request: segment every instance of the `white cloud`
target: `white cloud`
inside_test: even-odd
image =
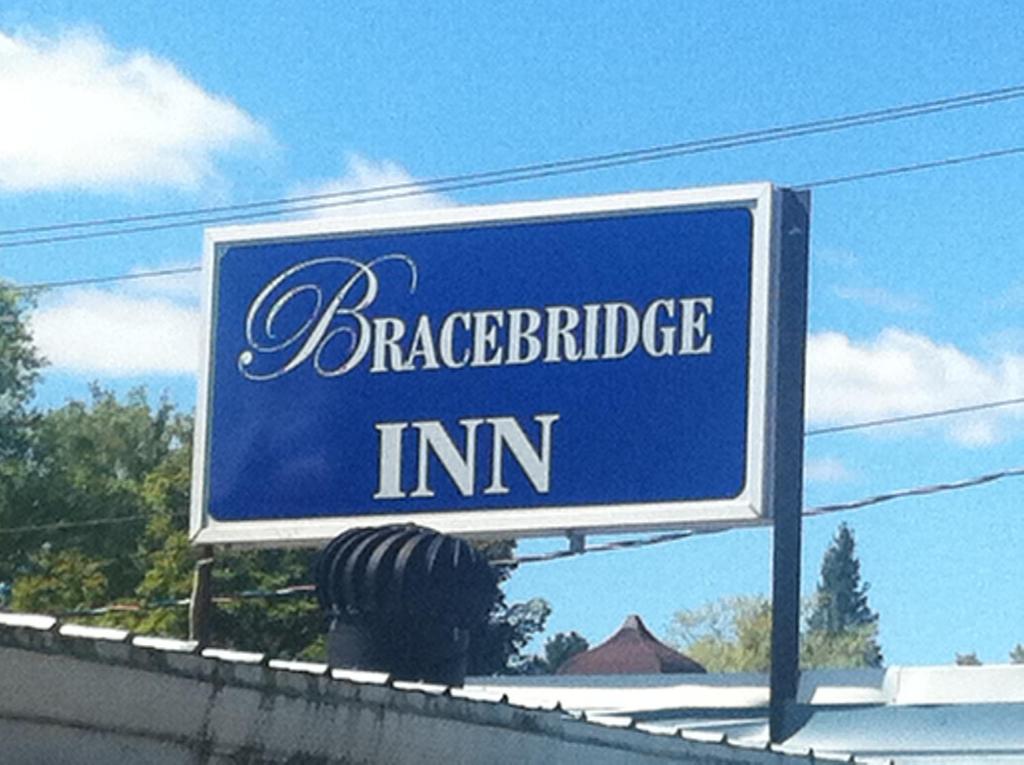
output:
[[[4,116],[0,121],[0,189],[19,191],[68,187],[93,190],[125,189],[152,185],[190,188],[215,177],[214,156],[236,146],[267,141],[265,130],[248,115],[229,101],[206,92],[169,62],[143,52],[127,52],[116,49],[94,32],[76,29],[54,38],[0,32],[0,91]]]
[[[804,466],[804,479],[810,482],[821,483],[842,483],[852,480],[853,476],[849,469],[842,460],[834,457],[821,457],[823,458],[808,459]]]
[[[31,318],[31,329],[38,347],[54,368],[81,374],[131,375],[152,374],[194,374],[198,365],[199,314],[196,309],[161,297],[137,296],[94,289],[82,289],[64,293],[56,304],[39,308]]]
[[[832,424],[868,420],[964,406],[981,402],[1024,396],[1024,355],[1007,353],[988,360],[976,358],[952,345],[938,343],[928,337],[893,328],[884,330],[873,340],[859,343],[840,333],[830,332],[811,335],[808,346],[807,417],[811,423]],[[986,446],[1004,438],[1007,423],[1021,418],[1018,409],[1008,408],[935,420],[952,441],[967,446]]]
[[[335,194],[387,187],[402,186],[404,187],[370,195],[393,198],[350,205],[352,199],[343,197],[336,200],[324,200],[310,204],[328,203],[335,201],[344,203],[338,206],[318,208],[314,213],[317,217],[357,216],[362,215],[436,209],[454,206],[456,202],[442,194],[428,191],[400,164],[387,160],[375,161],[354,153],[348,153],[345,158],[346,169],[341,177],[300,186],[294,191],[294,196]]]

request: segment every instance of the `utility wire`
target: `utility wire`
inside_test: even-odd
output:
[[[0,230],[0,236],[117,225],[269,207],[277,207],[299,203],[358,196],[370,193],[436,186],[471,180],[495,179],[526,172],[570,168],[595,162],[626,159],[694,149],[727,144],[728,148],[737,140],[747,141],[790,137],[790,133],[842,128],[912,117],[1015,99],[1024,96],[1024,84],[991,90],[972,92],[955,96],[841,116],[681,142],[658,145],[637,149],[515,166],[506,168],[351,190],[287,197],[236,204],[168,211],[146,214],[85,220]]]
[[[137,613],[165,608],[184,607],[190,605],[190,598],[163,598],[150,600],[143,602],[121,602],[93,608],[76,609],[60,612],[59,617],[99,616],[114,613]],[[315,593],[315,584],[299,584],[272,590],[252,590],[212,597],[212,602],[216,604],[225,604],[252,599],[276,600],[299,596],[307,597]]]
[[[847,424],[805,431],[805,437],[867,429],[895,424],[931,419],[1024,404],[1024,397],[1020,397],[913,414]],[[79,521],[60,521],[49,523],[0,528],[0,535],[22,534],[36,532],[108,525],[146,520],[153,516],[145,514],[137,514]],[[679,536],[675,533],[663,535],[666,541],[687,537],[692,533],[688,531]],[[175,514],[171,517],[187,517],[187,513]]]
[[[1018,146],[1009,148],[930,161],[926,161],[900,166],[817,180],[801,184],[793,187],[798,190],[809,190],[872,179],[887,177],[973,162],[1024,154],[1024,146]]]
[[[853,431],[909,422],[987,410],[1015,405],[1024,404],[1024,397],[1019,397],[945,409],[835,426],[805,431],[805,437]],[[152,515],[139,514],[135,515],[118,516],[80,521],[65,521],[5,528],[0,528],[0,535],[20,534],[45,531],[133,522],[149,519]],[[688,531],[679,536],[675,533],[664,535],[667,541],[688,536],[692,533]],[[173,517],[188,517],[186,513],[173,515]]]
[[[806,190],[933,169],[943,167],[1016,155],[1024,154],[1024,146],[1011,148],[887,168],[879,169],[851,175],[839,176],[804,183],[793,188]],[[165,277],[198,272],[202,269],[198,266],[135,272],[128,274],[12,285],[9,290],[19,294],[47,289]],[[370,202],[393,197],[372,197],[374,198],[355,200],[355,202]],[[99,235],[105,236],[117,233],[131,233],[130,228],[117,232],[104,232]],[[0,243],[0,248],[17,243]],[[412,194],[424,193],[415,190]],[[153,230],[152,226],[144,230]]]
[[[926,496],[973,487],[1012,477],[1024,476],[1024,465],[968,479],[892,491],[853,501],[805,508],[802,514],[805,518],[858,509],[912,496]],[[700,535],[718,534],[736,527],[712,527],[704,529],[693,529],[619,541],[577,549],[561,550],[491,562],[495,565],[510,566],[527,563],[544,562],[579,556],[585,554],[644,547],[676,541]]]
[[[1017,467],[972,478],[920,487],[898,490],[854,501],[825,505],[807,509],[802,513],[806,517],[811,517],[861,508],[894,500],[915,496],[923,496],[969,488],[993,482],[1007,478],[1024,476],[1024,467]]]
[[[48,523],[34,524],[12,527],[0,528],[0,536],[5,535],[23,534],[39,532],[111,525],[141,521],[153,518],[156,514],[136,514],[132,515],[116,516],[76,521],[59,521]],[[189,513],[172,513],[171,517],[185,518]]]
[[[1024,467],[1017,467],[973,478],[894,491],[849,502],[805,508],[802,515],[810,517],[868,506],[906,497],[927,495],[966,488],[1012,477],[1024,476]],[[586,552],[595,552],[636,547],[682,539],[698,534],[711,534],[729,530],[732,526],[711,526],[701,529],[691,529],[652,536],[619,541],[587,548],[581,551],[560,551],[553,554],[555,558],[568,557]],[[52,523],[0,528],[0,534],[14,534],[131,522],[151,518],[151,515],[139,514],[81,521],[64,521]],[[527,556],[523,558],[495,561],[495,565],[513,565],[524,562],[532,562],[532,557]],[[175,513],[172,517],[186,517],[188,513]]]
[[[24,284],[20,284],[13,287],[12,291],[16,293],[24,293],[47,289],[96,284],[100,284],[165,277],[201,272],[201,267],[197,266],[139,271],[133,273],[99,277],[90,277],[74,279]]]
[[[825,505],[804,509],[803,517],[813,517],[861,508],[912,496],[925,496],[977,486],[1012,477],[1024,476],[1024,466],[962,480],[893,491],[850,502]],[[562,550],[534,555],[491,561],[494,566],[512,566],[565,559],[592,553],[617,551],[645,547],[677,541],[697,536],[721,533],[736,527],[710,527],[705,529],[693,529],[619,541],[577,549]],[[135,612],[189,605],[189,598],[169,598],[141,603],[117,603],[90,609],[81,609],[62,612],[60,616],[95,616],[118,612]],[[214,597],[214,603],[228,603],[249,599],[275,599],[295,597],[308,597],[316,592],[313,584],[299,584],[272,590],[250,590]]]
[[[1022,98],[1024,94],[1024,84],[994,90],[974,92],[957,96],[770,128],[623,151],[404,183],[363,189],[276,199],[240,204],[0,230],[0,236],[7,236],[129,224],[188,217],[196,219],[66,235],[26,238],[0,243],[0,249],[54,243],[219,223],[407,197],[563,175],[745,146],[849,129]],[[275,208],[227,216],[203,217],[212,213],[235,212],[263,207]],[[295,204],[327,199],[335,201],[312,204]],[[399,193],[378,194],[391,191]]]
[[[992,409],[1014,405],[1024,404],[1024,397],[980,403],[945,409],[860,422],[827,427],[805,431],[805,437],[809,437],[851,431],[895,424]]]

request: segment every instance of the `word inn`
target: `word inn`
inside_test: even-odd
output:
[[[539,427],[539,443],[534,444],[515,418],[508,416],[465,418],[458,421],[463,431],[465,450],[461,452],[441,422],[437,420],[377,423],[375,427],[379,435],[379,485],[373,499],[429,498],[435,496],[431,483],[430,468],[432,454],[463,497],[475,496],[476,491],[477,447],[482,437],[490,436],[489,484],[481,491],[485,495],[503,495],[511,491],[505,481],[505,455],[507,451],[519,466],[537,493],[546,494],[550,489],[553,425],[559,418],[559,414],[540,414],[532,417]],[[402,487],[403,453],[406,445],[415,446],[416,476],[415,488],[408,492]]]

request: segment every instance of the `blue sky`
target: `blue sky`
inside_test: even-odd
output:
[[[720,135],[1024,83],[1023,8],[1014,2],[909,2],[866,10],[860,3],[430,3],[32,3],[12,1],[0,10],[0,229],[222,204],[415,180]],[[1020,265],[1024,158],[1008,158],[816,190],[812,218],[808,415],[810,428],[1024,395],[1024,269]],[[841,517],[853,526],[888,662],[948,663],[956,652],[976,651],[985,662],[999,662],[1024,637],[1022,483],[1019,478],[961,492],[892,503],[805,523],[804,588],[812,591],[820,557]],[[417,205],[468,204],[764,180],[790,184],[1020,145],[1024,102],[1012,101],[902,122],[640,165],[421,198]],[[53,363],[38,394],[42,407],[83,395],[93,378],[122,391],[140,382],[190,408],[195,396],[196,280],[185,277],[106,287],[55,290],[41,299],[34,321],[38,341]],[[764,530],[745,530],[658,547],[523,567],[508,586],[512,597],[545,596],[553,605],[552,630],[577,629],[594,642],[610,634],[629,612],[638,612],[660,633],[674,612],[724,595],[767,591],[771,540]],[[816,505],[1022,465],[1024,418],[1019,407],[915,425],[807,439],[806,503]],[[0,249],[0,277],[24,284],[192,265],[199,259],[202,231],[192,228],[83,242]],[[524,553],[562,545],[549,540],[524,543]]]

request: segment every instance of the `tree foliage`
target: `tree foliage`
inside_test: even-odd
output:
[[[805,625],[801,638],[801,665],[807,668],[881,666],[882,657],[878,642],[878,617],[867,605],[867,586],[860,581],[860,563],[856,556],[853,534],[845,524],[841,524],[823,557],[820,578],[815,595],[804,607]],[[669,628],[669,642],[713,672],[736,671],[766,671],[770,668],[771,638],[771,605],[766,597],[758,595],[731,597],[675,614]]]
[[[695,609],[676,612],[670,625],[667,641],[712,672],[767,671],[770,664],[771,605],[764,596],[732,596]]]
[[[877,640],[878,633],[877,624],[872,623],[848,628],[837,632],[830,632],[818,630],[804,630],[801,642],[801,665],[806,668],[827,668],[878,667],[882,665],[882,656]]]
[[[123,400],[94,384],[89,402],[74,401],[38,417],[31,430],[31,448],[21,465],[24,476],[17,494],[19,501],[7,511],[4,527],[17,533],[0,535],[0,581],[10,582],[9,608],[54,613],[79,612],[112,604],[126,606],[95,617],[98,623],[179,637],[188,635],[187,609],[169,604],[189,597],[196,555],[187,538],[191,461],[191,419],[165,400],[151,407],[143,389],[132,391]],[[280,657],[324,658],[324,621],[314,599],[254,597],[217,603],[211,619],[212,640],[219,645],[263,651]],[[542,598],[510,605],[500,593],[486,625],[474,635],[470,671],[479,674],[526,672],[531,660],[524,648],[544,627],[551,608]],[[270,591],[309,581],[315,550],[219,550],[213,570],[213,595]],[[503,541],[484,546],[492,558],[509,559],[514,552],[514,542]],[[513,570],[504,566],[502,580]]]
[[[698,662],[711,672],[767,672],[770,667],[771,645],[771,603],[766,597],[758,595],[728,597],[691,610],[677,612],[670,623],[667,642]],[[801,665],[806,668],[876,666],[868,663],[867,657],[872,656],[872,646],[876,645],[877,628],[874,623],[834,633],[804,628],[801,638]]]
[[[17,292],[0,280],[0,462],[23,456],[26,446],[26,432],[31,423],[30,404],[39,375],[45,361],[38,353],[32,342],[27,322],[27,315],[32,306],[32,300],[24,293]]]
[[[882,666],[883,659],[877,636],[878,615],[871,610],[867,601],[868,584],[861,581],[860,566],[853,533],[845,523],[841,523],[822,560],[820,577],[806,624],[804,660],[808,666]]]
[[[871,624],[877,621],[877,615],[872,612],[867,603],[868,585],[861,582],[860,563],[856,555],[854,534],[845,523],[841,523],[829,547],[823,557],[820,576],[811,613],[808,618],[808,628],[828,632],[841,632],[849,628]]]
[[[30,405],[41,369],[45,363],[32,344],[27,322],[27,315],[32,303],[23,293],[18,293],[0,280],[0,529],[15,526],[18,495],[26,476],[25,464],[28,455],[34,414]],[[10,599],[10,584],[1,588],[3,599]],[[9,580],[4,574],[2,561],[0,564],[0,585]]]
[[[501,593],[486,624],[471,635],[468,675],[516,674],[533,674],[537,672],[535,658],[526,654],[525,649],[535,634],[543,631],[551,611],[550,605],[542,598],[534,598],[522,603],[508,604]]]
[[[544,647],[544,661],[546,673],[554,674],[572,657],[589,649],[589,644],[585,637],[574,631],[567,632],[559,632],[547,640]]]
[[[1009,657],[1010,663],[1015,664],[1024,664],[1024,644],[1018,644],[1011,650]]]

